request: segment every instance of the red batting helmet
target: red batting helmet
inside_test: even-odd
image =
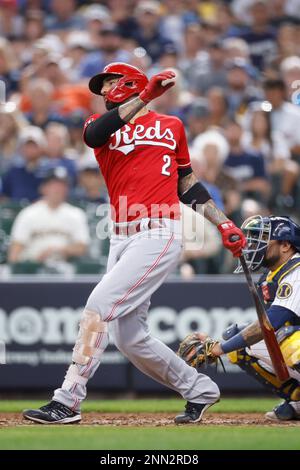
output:
[[[143,90],[148,82],[146,75],[136,67],[122,62],[115,62],[110,64],[109,64],[104,68],[103,72],[92,77],[89,83],[89,89],[95,94],[100,95],[104,80],[108,77],[120,77],[120,79],[107,95],[107,99],[112,102],[117,103],[122,102],[131,96],[138,94]]]

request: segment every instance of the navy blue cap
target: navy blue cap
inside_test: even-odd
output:
[[[42,183],[46,183],[53,180],[58,180],[66,183],[67,184],[69,183],[69,179],[68,172],[66,168],[61,166],[56,166],[58,167],[49,168],[45,170]]]

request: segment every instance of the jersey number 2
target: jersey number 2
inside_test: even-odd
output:
[[[169,170],[168,170],[171,165],[171,157],[168,155],[164,155],[163,158],[163,160],[165,163],[162,168],[161,174],[167,176],[171,176],[171,174]]]

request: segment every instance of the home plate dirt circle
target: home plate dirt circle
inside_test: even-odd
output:
[[[115,413],[109,413],[92,412],[83,414],[82,420],[80,426],[108,426],[123,427],[144,426],[151,427],[174,426],[174,414],[166,413]],[[196,424],[192,424],[192,426],[203,426],[220,425],[224,426],[228,425],[233,426],[264,426],[268,427],[289,426],[291,427],[300,426],[300,421],[284,422],[275,422],[268,420],[260,413],[238,413],[232,414],[226,413],[207,413],[201,422]],[[9,427],[29,425],[36,426],[37,424],[27,420],[23,419],[22,415],[18,413],[0,413],[0,427]],[[78,423],[68,425],[78,426]]]

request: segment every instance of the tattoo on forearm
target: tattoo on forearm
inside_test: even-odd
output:
[[[243,329],[241,333],[248,347],[254,344],[255,344],[263,339],[263,337],[261,329],[258,321],[256,321],[248,326],[244,329]]]
[[[197,179],[193,172],[188,175],[180,178],[179,177],[178,187],[178,191],[180,195],[182,195],[186,192],[196,183],[197,183]]]
[[[219,224],[224,222],[229,219],[225,216],[225,215],[216,205],[212,199],[210,199],[205,203],[203,204],[201,208],[204,214],[205,218],[206,218],[215,225],[219,225]]]
[[[198,212],[214,224],[217,225],[228,220],[224,213],[217,207],[212,199],[209,199],[207,202],[198,206]],[[181,196],[186,192],[198,181],[194,173],[188,175],[179,179],[178,187],[178,191]]]
[[[119,106],[119,115],[122,120],[126,122],[129,122],[142,108],[146,106],[145,103],[138,97],[136,97],[131,100]]]

